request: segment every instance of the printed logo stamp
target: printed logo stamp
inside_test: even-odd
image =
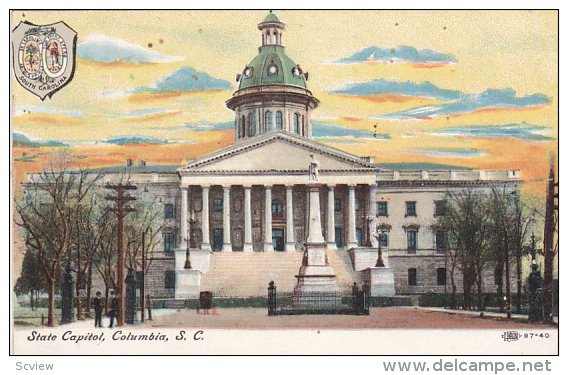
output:
[[[27,22],[21,22],[12,32],[13,65],[16,78],[20,85],[43,100],[47,97],[51,97],[55,92],[61,89],[72,80],[75,69],[75,58],[77,33],[65,23],[61,21],[50,25],[37,25]]]

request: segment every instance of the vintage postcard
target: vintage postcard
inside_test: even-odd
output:
[[[11,242],[10,350],[13,355],[208,355],[212,354],[519,355],[558,355],[558,112],[559,12],[552,10],[275,10],[10,10]]]

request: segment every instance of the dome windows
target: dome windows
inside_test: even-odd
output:
[[[267,70],[269,76],[273,76],[278,74],[278,66],[274,64],[270,64]]]
[[[292,74],[296,77],[298,78],[301,77],[302,73],[303,73],[301,67],[300,69],[299,65],[297,65],[292,68]]]
[[[253,74],[253,68],[249,66],[248,66],[244,69],[243,74],[245,77],[246,78],[250,78]]]

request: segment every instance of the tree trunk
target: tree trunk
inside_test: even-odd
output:
[[[54,301],[55,287],[56,289],[55,282],[56,284],[55,278],[51,278],[49,282],[48,299],[48,317],[47,326],[51,327],[55,327],[56,325],[54,314]]]
[[[30,308],[33,312],[34,310],[34,291],[32,288],[29,293],[30,299]]]
[[[91,312],[91,306],[92,284],[92,261],[90,261],[88,267],[87,273],[86,288],[86,309],[85,313],[87,318],[91,318],[92,317]]]
[[[503,290],[503,270],[504,266],[502,262],[499,262],[496,269],[495,268],[495,273],[497,273],[498,278],[496,278],[497,283],[497,293],[499,301],[499,312],[503,313],[504,311]]]
[[[105,280],[105,295],[104,306],[104,310],[105,312],[108,311],[108,305],[109,291],[109,287],[107,282]]]
[[[463,310],[468,310],[469,308],[469,293],[470,291],[468,287],[467,278],[467,272],[464,272],[463,283],[463,304],[462,306]]]
[[[476,284],[477,284],[477,293],[478,307],[478,311],[483,311],[485,308],[483,299],[482,288],[482,279],[481,272],[479,272],[479,273]]]
[[[509,319],[510,315],[510,307],[512,304],[511,298],[510,281],[510,266],[509,255],[507,251],[505,254],[505,282],[506,290],[507,306],[506,304],[507,312],[507,316]]]
[[[82,308],[81,301],[81,292],[80,294],[81,287],[80,283],[81,281],[81,277],[79,276],[81,272],[80,273],[80,269],[78,273],[77,271],[76,290],[76,296],[77,304],[76,308],[77,312],[77,320],[83,320]]]
[[[452,290],[451,301],[450,306],[451,304],[451,309],[455,309],[457,308],[457,304],[456,297],[457,289],[455,281],[454,273],[454,269],[452,267],[451,278],[451,282]]]
[[[521,257],[517,255],[516,260],[517,288],[516,312],[519,314],[521,313],[522,305],[522,276]]]

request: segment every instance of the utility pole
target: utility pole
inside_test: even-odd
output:
[[[136,190],[136,186],[129,183],[123,184],[122,183],[114,184],[107,183],[104,188],[112,190],[117,194],[113,196],[109,195],[104,198],[107,200],[115,202],[115,206],[108,206],[107,209],[113,212],[117,217],[118,221],[117,236],[118,248],[117,271],[117,280],[119,304],[119,313],[117,319],[117,326],[123,326],[125,321],[125,287],[124,264],[125,257],[123,243],[124,219],[127,214],[135,211],[135,209],[127,206],[128,202],[136,200],[137,199],[126,192],[129,190]]]
[[[553,243],[554,243],[555,222],[554,218],[555,212],[558,208],[558,204],[555,204],[555,199],[559,198],[557,194],[554,189],[558,187],[558,182],[555,182],[554,159],[551,157],[546,199],[546,207],[545,216],[543,249],[544,253],[544,281],[543,285],[544,299],[544,320],[548,323],[552,322],[553,292],[553,274],[555,251]]]
[[[142,263],[141,268],[142,272],[142,278],[140,288],[140,305],[141,319],[141,323],[144,323],[145,319],[145,283],[146,263],[145,254],[146,250],[145,245],[145,230],[142,234]]]

